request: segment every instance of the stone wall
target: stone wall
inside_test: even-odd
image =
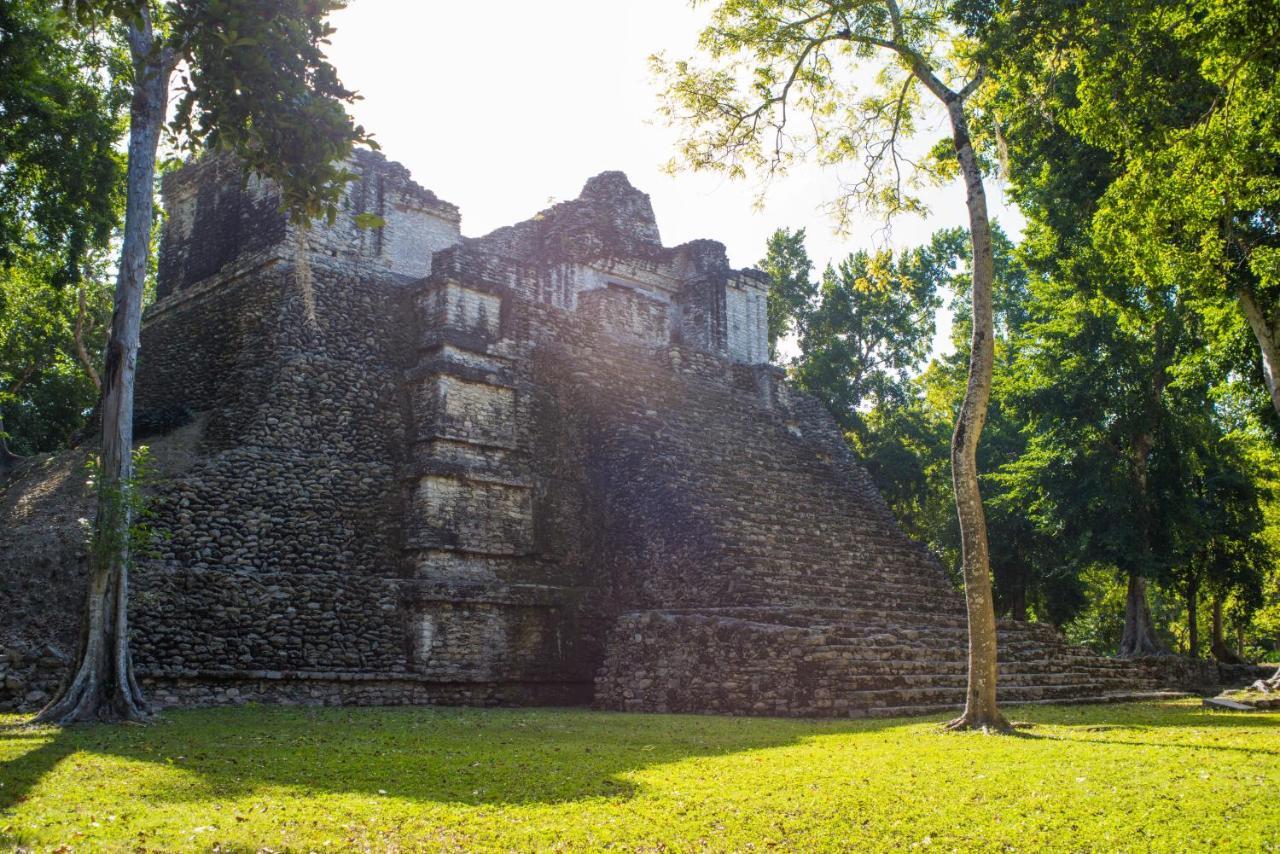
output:
[[[721,248],[705,242],[671,251],[659,246],[647,199],[611,177],[537,223],[436,253],[433,274],[412,287],[353,252],[320,251],[341,229],[307,238],[308,252],[290,251],[289,239],[225,261],[217,276],[172,287],[147,317],[139,407],[140,417],[161,423],[173,413],[199,413],[204,427],[200,458],[188,473],[158,485],[156,526],[163,532],[159,554],[140,569],[135,607],[141,669],[159,690],[193,691],[202,680],[256,682],[256,691],[225,695],[311,698],[417,696],[437,682],[471,686],[482,695],[588,697],[610,623],[622,606],[598,523],[602,475],[590,469],[594,425],[572,407],[574,394],[609,391],[621,404],[629,390],[607,381],[629,364],[643,365],[656,390],[677,373],[652,356],[681,337],[676,293],[687,278],[711,283],[721,317],[729,272]],[[598,219],[611,193],[642,220]],[[190,227],[180,218],[166,252],[191,254]],[[727,379],[727,334],[723,329],[707,364]],[[601,259],[580,254],[584,244],[614,249]],[[209,216],[241,216],[243,209],[222,205]],[[440,696],[470,696],[458,686]],[[581,384],[593,374],[605,383]]]
[[[279,190],[267,181],[243,174],[236,161],[227,156],[208,158],[167,174],[162,187],[167,218],[162,236],[156,297],[163,302],[170,294],[199,285],[213,277],[226,277],[234,268],[257,267],[264,258],[286,256],[318,265],[357,265],[361,275],[397,276],[409,281],[430,274],[433,253],[461,242],[459,209],[412,181],[407,169],[375,152],[358,149],[347,166],[357,177],[345,187],[338,215],[332,223],[316,222],[306,229],[285,220]],[[366,214],[381,219],[381,228],[360,227],[356,218]]]

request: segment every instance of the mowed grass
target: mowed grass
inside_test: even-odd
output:
[[[255,707],[171,712],[149,727],[25,728],[17,716],[0,717],[0,848],[99,850],[679,850],[1073,850],[1280,850],[1280,712],[1244,715],[1203,711],[1197,701],[1115,706],[1011,708],[1029,726],[1008,737],[945,734],[936,718],[848,722],[601,713],[583,710],[317,709]]]

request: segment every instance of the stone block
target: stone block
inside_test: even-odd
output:
[[[412,517],[416,525],[409,533],[410,545],[498,555],[520,555],[528,552],[532,538],[531,490],[525,485],[430,475],[420,479],[412,495]]]
[[[447,375],[430,375],[420,379],[413,392],[413,411],[418,439],[441,438],[461,442],[507,448],[515,447],[516,392],[512,388],[467,380]]]
[[[451,280],[430,287],[419,297],[419,310],[423,331],[430,334],[443,330],[463,332],[491,339],[497,338],[500,330],[502,299],[498,294],[466,287]]]

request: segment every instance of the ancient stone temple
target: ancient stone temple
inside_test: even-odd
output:
[[[284,222],[273,187],[242,178],[226,160],[205,161],[168,175],[157,301],[145,318],[137,407],[139,429],[158,442],[179,430],[192,437],[186,463],[154,482],[157,544],[137,572],[133,605],[135,660],[151,698],[162,703],[264,701],[343,703],[589,703],[605,708],[841,716],[923,711],[956,706],[963,698],[966,635],[962,600],[930,553],[905,537],[819,402],[791,388],[767,361],[765,277],[729,267],[722,245],[708,240],[663,247],[648,198],[616,171],[590,178],[578,198],[480,238],[462,238],[459,211],[378,155],[361,153],[339,218],[306,231]],[[1168,669],[1105,659],[1073,647],[1046,625],[1005,623],[1000,631],[1004,701],[1097,699],[1170,687]],[[381,228],[357,228],[357,216],[380,216]]]

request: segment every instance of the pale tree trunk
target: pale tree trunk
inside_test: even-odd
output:
[[[1147,597],[1147,580],[1137,573],[1130,573],[1128,577],[1125,624],[1118,655],[1123,658],[1132,658],[1168,655],[1168,650],[1157,636],[1151,615]]]
[[[951,90],[934,72],[923,54],[914,49],[906,39],[903,16],[897,0],[884,0],[893,31],[890,41],[856,36],[846,29],[841,35],[855,42],[893,50],[910,66],[912,75],[944,105],[950,122],[958,165],[965,184],[972,250],[972,338],[968,380],[952,440],[953,485],[960,527],[969,643],[965,713],[947,725],[954,730],[1006,731],[1010,728],[997,705],[997,634],[987,532],[980,492],[976,456],[980,436],[986,420],[994,367],[994,327],[993,306],[994,262],[991,231],[981,170],[971,141],[964,102],[982,84],[986,70],[980,66],[973,77],[958,90]]]
[[[953,435],[951,455],[954,490],[962,542],[962,562],[968,622],[968,677],[965,712],[948,726],[955,729],[1008,729],[1008,724],[997,706],[997,639],[987,530],[980,492],[976,455],[979,439],[985,423],[992,385],[994,354],[993,286],[994,270],[992,239],[981,172],[970,139],[961,97],[944,98],[950,118],[958,161],[965,181],[972,247],[972,334],[968,381]]]
[[[1270,323],[1252,291],[1244,287],[1237,289],[1237,299],[1259,347],[1264,381],[1274,409],[1280,415],[1280,346],[1277,341],[1277,333],[1275,327]],[[1269,680],[1260,681],[1254,685],[1265,687],[1270,686],[1271,691],[1280,691],[1280,668]]]
[[[1266,693],[1280,693],[1280,670],[1275,675],[1265,680],[1256,680],[1250,687],[1250,689]]]
[[[1278,346],[1276,332],[1258,303],[1252,291],[1242,287],[1237,290],[1237,300],[1259,347],[1264,381],[1274,408],[1280,415],[1280,346]]]
[[[131,515],[128,493],[132,488],[132,420],[134,381],[140,331],[142,298],[149,252],[153,207],[153,186],[158,142],[165,116],[172,60],[157,46],[147,6],[142,4],[140,19],[127,25],[134,70],[127,172],[127,193],[124,238],[105,364],[101,408],[102,438],[94,544],[90,550],[88,588],[77,658],[70,675],[53,701],[38,714],[35,721],[60,724],[87,721],[141,720],[149,716],[134,674],[128,640],[127,610]]]

